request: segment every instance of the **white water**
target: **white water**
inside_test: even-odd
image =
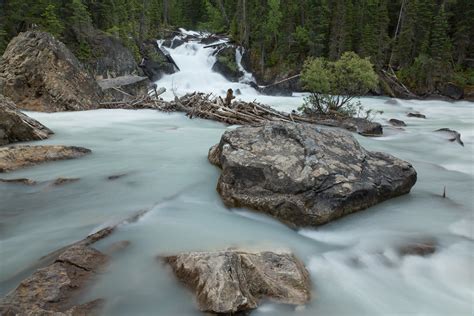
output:
[[[192,295],[175,280],[168,268],[156,260],[157,256],[181,251],[219,249],[231,246],[291,249],[305,262],[311,274],[314,293],[312,302],[303,309],[264,303],[253,315],[472,315],[474,311],[474,160],[474,104],[469,102],[399,101],[397,105],[386,104],[386,98],[362,98],[364,106],[386,111],[376,119],[383,123],[392,117],[404,120],[409,125],[403,131],[386,127],[384,137],[370,139],[355,135],[367,149],[387,152],[414,163],[419,179],[411,193],[318,228],[294,231],[268,217],[245,210],[227,210],[214,190],[220,172],[207,162],[207,151],[228,127],[216,122],[188,119],[180,114],[166,114],[154,111],[103,110],[72,113],[28,113],[55,131],[57,135],[42,143],[85,146],[93,150],[93,154],[81,159],[51,163],[2,175],[6,178],[26,177],[40,181],[64,177],[80,177],[81,181],[59,187],[50,187],[46,184],[30,187],[0,183],[0,259],[0,294],[5,294],[27,275],[41,256],[79,239],[102,226],[118,221],[143,208],[153,209],[136,223],[120,226],[117,232],[97,245],[100,250],[118,240],[130,240],[131,246],[113,256],[110,266],[81,301],[103,296],[108,301],[103,315],[198,315]],[[264,97],[244,84],[227,82],[223,77],[210,71],[213,62],[212,51],[193,42],[169,51],[182,71],[158,81],[158,86],[173,87],[178,95],[197,90],[223,95],[228,88],[242,90],[241,98],[269,104],[281,110],[293,110],[302,103],[302,97]],[[408,256],[401,258],[395,253],[396,246],[425,237],[435,238],[439,244],[436,254],[426,257]],[[447,141],[431,131],[445,126],[461,132],[465,147]],[[416,110],[428,115],[426,120],[406,117],[406,112]],[[129,174],[115,181],[107,181],[108,175]],[[440,198],[445,185],[448,199]],[[172,98],[174,94],[169,90],[165,97]]]

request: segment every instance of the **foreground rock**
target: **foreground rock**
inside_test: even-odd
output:
[[[20,146],[14,146],[0,147],[0,172],[6,172],[29,166],[51,161],[71,159],[78,158],[90,153],[91,153],[91,150],[81,147],[67,146],[53,145],[33,146],[24,145]]]
[[[40,140],[48,138],[53,132],[37,121],[20,112],[12,101],[0,94],[0,146],[7,144],[16,142]]]
[[[81,64],[65,45],[57,40],[50,34],[37,31],[29,31],[19,35],[10,42],[0,63],[0,93],[10,98],[22,109],[47,112],[83,110],[96,108],[102,96],[101,90],[94,78],[85,71]]]
[[[96,242],[108,236],[113,232],[115,227],[107,227],[74,244],[54,252],[44,257],[40,261],[47,267],[37,269],[32,275],[21,282],[19,286],[0,300],[0,315],[7,315],[79,315],[95,315],[104,303],[100,299],[81,305],[74,306],[75,301],[87,285],[105,266],[108,261],[108,255],[98,251],[90,246]]]
[[[244,127],[225,132],[219,144],[211,148],[209,155],[210,162],[220,167],[222,171],[217,188],[225,204],[230,207],[247,207],[273,216],[293,226],[317,226],[357,211],[362,210],[388,199],[408,193],[417,180],[417,173],[409,163],[380,152],[370,152],[361,147],[354,137],[342,131],[322,129],[306,124],[269,123],[258,127]]]
[[[250,252],[234,250],[216,252],[192,252],[166,257],[166,262],[170,264],[178,278],[195,292],[199,309],[204,312],[222,313],[231,314],[247,311],[257,308],[262,299],[269,299],[275,302],[296,305],[306,304],[311,298],[311,285],[309,275],[302,262],[290,253],[258,252]]]

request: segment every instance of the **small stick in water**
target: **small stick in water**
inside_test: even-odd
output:
[[[441,197],[446,198],[446,186],[444,186],[443,196]]]

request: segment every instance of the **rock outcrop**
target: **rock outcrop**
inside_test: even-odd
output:
[[[71,159],[78,158],[90,153],[91,153],[91,150],[84,148],[71,146],[49,145],[38,146],[19,145],[15,146],[10,146],[0,147],[0,172],[6,172],[29,166],[51,161]]]
[[[273,216],[293,226],[318,226],[357,211],[362,210],[388,199],[408,193],[417,180],[417,173],[409,163],[380,152],[370,152],[361,147],[352,135],[342,131],[324,129],[305,124],[277,123],[269,123],[258,127],[242,127],[224,133],[219,144],[211,148],[209,155],[210,162],[220,167],[222,171],[217,188],[225,204],[230,207],[247,207]]]
[[[96,108],[102,97],[101,89],[89,73],[85,71],[82,65],[66,46],[47,33],[38,31],[29,31],[20,34],[10,42],[0,63],[0,93],[12,99],[20,109],[48,112],[83,110]]]
[[[15,105],[12,101],[0,94],[0,146],[16,142],[40,140],[48,138],[53,132],[37,121],[29,117],[17,109]]]
[[[146,76],[153,82],[158,80],[162,78],[166,74],[172,74],[180,70],[179,68],[169,53],[163,48],[159,47],[156,41],[148,41],[143,44],[141,49],[142,61],[140,66]]]
[[[192,252],[166,257],[165,261],[170,264],[178,278],[195,292],[199,309],[204,312],[231,314],[248,311],[257,308],[262,299],[269,299],[275,302],[296,305],[306,304],[311,298],[311,284],[308,272],[302,263],[292,253],[277,253],[268,251],[260,252],[251,252],[236,250],[226,250],[214,252]]]
[[[68,30],[70,34],[66,43],[76,55],[83,63],[86,69],[97,78],[102,79],[133,75],[140,75],[140,69],[131,50],[125,46],[121,40],[93,27],[91,24],[82,23],[80,26],[75,26]]]
[[[238,82],[239,80],[244,74],[243,72],[239,70],[236,60],[236,48],[232,46],[228,46],[219,50],[215,54],[216,58],[216,62],[214,64],[212,68],[213,71],[219,73],[224,76],[228,80],[234,82]]]

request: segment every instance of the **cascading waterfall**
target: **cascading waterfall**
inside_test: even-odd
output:
[[[128,240],[131,244],[126,250],[114,255],[109,266],[82,300],[83,302],[100,297],[106,300],[104,315],[200,315],[193,301],[193,295],[179,284],[166,266],[156,260],[157,256],[189,250],[212,250],[235,246],[290,248],[304,261],[311,273],[314,295],[312,303],[296,311],[290,307],[267,304],[255,311],[256,315],[472,315],[474,291],[474,193],[474,107],[472,102],[406,101],[386,102],[387,98],[362,98],[363,106],[385,111],[375,119],[384,124],[391,118],[403,119],[408,125],[404,130],[385,126],[385,136],[377,138],[356,137],[366,149],[390,153],[411,162],[418,172],[418,182],[410,194],[391,200],[318,228],[295,231],[268,217],[241,209],[229,210],[224,207],[215,189],[219,171],[207,162],[208,148],[218,142],[227,127],[219,123],[197,119],[190,120],[179,113],[162,113],[155,111],[104,110],[56,113],[27,113],[56,132],[56,136],[42,143],[84,146],[93,150],[93,154],[82,159],[52,163],[9,173],[5,178],[30,178],[41,182],[61,177],[81,178],[78,182],[58,187],[42,184],[30,187],[0,183],[1,219],[0,229],[2,266],[0,270],[0,287],[2,296],[30,273],[38,259],[48,253],[82,238],[90,232],[144,208],[153,209],[136,223],[120,226],[114,234],[96,245],[101,251],[117,241]],[[228,88],[241,91],[240,98],[262,102],[287,111],[297,108],[302,102],[302,96],[286,97],[264,97],[245,83],[232,83],[210,70],[215,60],[212,50],[197,42],[190,42],[169,51],[182,71],[158,80],[157,85],[167,88],[165,99],[199,90],[223,96]],[[436,252],[429,256],[397,256],[396,248],[412,240],[436,239]],[[443,127],[453,128],[461,133],[465,146],[444,139],[432,131]],[[405,117],[408,111],[419,111],[427,115],[427,120]],[[107,176],[126,174],[118,180],[108,181]],[[447,198],[441,196],[446,185]]]

